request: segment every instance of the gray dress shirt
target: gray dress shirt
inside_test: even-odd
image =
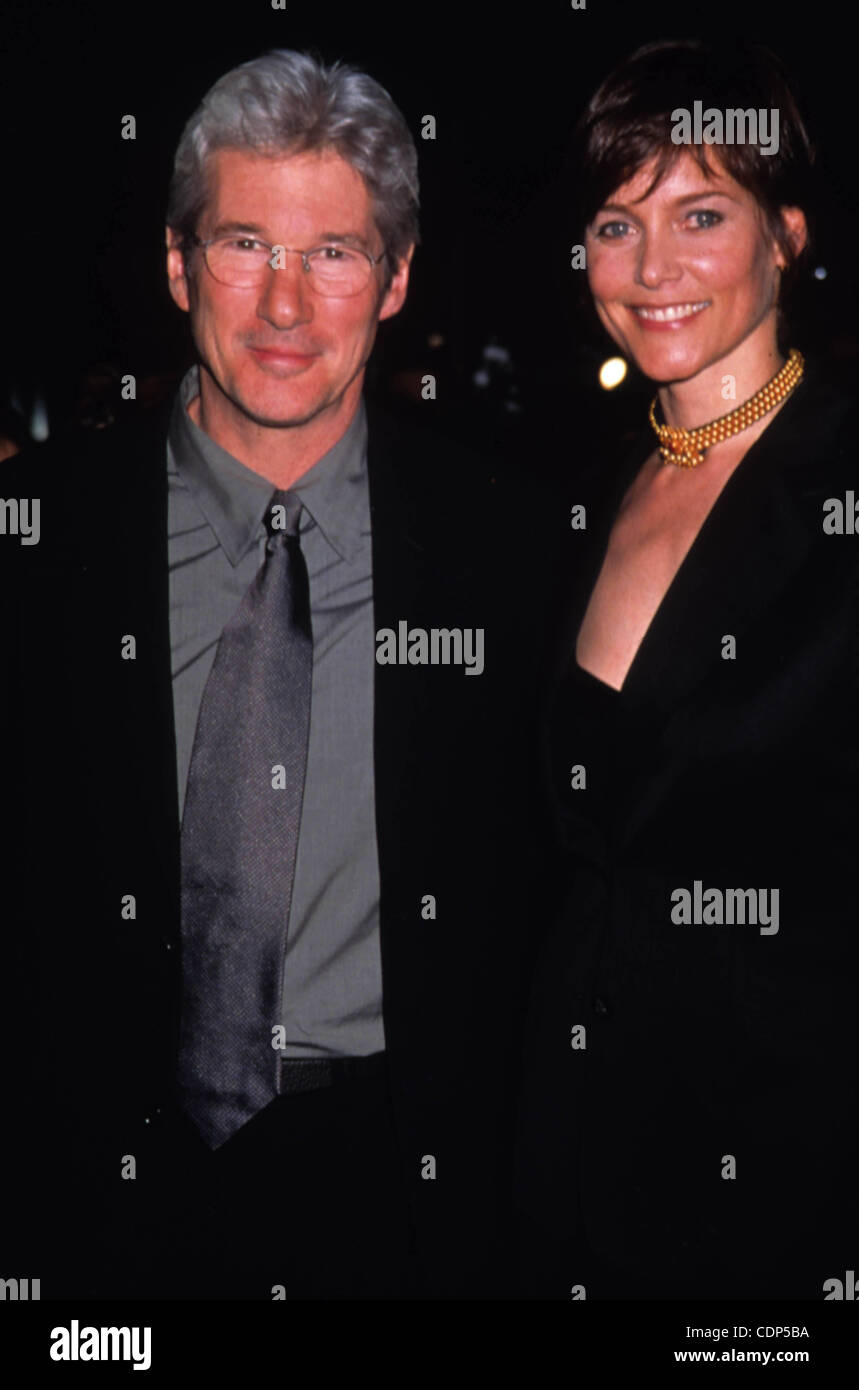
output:
[[[309,576],[313,646],[313,666],[309,747],[293,894],[288,925],[283,1005],[287,1057],[366,1055],[384,1048],[373,754],[373,687],[375,663],[370,512],[366,457],[367,425],[363,401],[344,436],[292,486],[304,505],[298,530]],[[170,422],[167,453],[170,628],[180,813],[183,807],[194,733],[205,686],[221,634],[263,562],[266,533],[263,520],[275,486],[226,452],[191,420],[186,407],[199,392],[198,367],[192,367],[181,382]]]

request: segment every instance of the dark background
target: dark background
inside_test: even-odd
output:
[[[595,86],[615,62],[642,42],[668,37],[743,38],[767,43],[784,60],[819,153],[826,196],[815,253],[798,297],[791,342],[827,360],[834,375],[851,379],[857,358],[855,233],[857,205],[853,123],[848,111],[856,83],[854,53],[833,0],[803,10],[795,23],[781,4],[728,0],[716,6],[590,0],[582,12],[565,0],[541,0],[505,7],[484,3],[293,3],[275,12],[267,1],[82,4],[6,0],[0,93],[4,200],[0,234],[3,328],[0,344],[0,411],[11,402],[30,422],[34,401],[42,397],[52,432],[75,420],[98,424],[122,408],[115,383],[123,372],[136,375],[140,396],[166,392],[192,359],[187,322],[168,297],[164,272],[164,209],[173,153],[183,125],[212,81],[230,68],[273,47],[308,49],[364,67],[391,92],[415,134],[420,160],[423,241],[415,256],[409,299],[403,314],[381,328],[372,377],[376,388],[408,395],[424,371],[437,374],[439,400],[420,406],[465,435],[501,445],[529,467],[558,475],[575,466],[579,429],[588,449],[640,422],[653,389],[635,373],[611,394],[599,389],[595,373],[614,345],[575,311],[570,245],[578,239],[567,215],[563,156],[572,125]],[[438,140],[420,140],[420,117],[436,116]],[[121,117],[136,116],[137,140],[120,139]],[[826,267],[826,279],[813,279],[814,266]],[[505,349],[487,362],[487,345]]]

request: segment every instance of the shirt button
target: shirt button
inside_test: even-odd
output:
[[[598,995],[593,998],[592,1005],[593,1010],[598,1016],[605,1017],[610,1016],[610,1009],[607,1001],[602,995]]]

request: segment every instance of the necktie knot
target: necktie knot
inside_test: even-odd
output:
[[[294,492],[277,490],[273,495],[264,519],[268,537],[275,540],[280,536],[298,537],[298,525],[302,507],[301,498]]]

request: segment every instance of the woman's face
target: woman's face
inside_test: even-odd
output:
[[[686,380],[728,355],[757,330],[775,346],[777,294],[784,256],[767,230],[762,212],[754,197],[731,177],[711,151],[712,177],[706,178],[691,153],[684,151],[651,194],[639,202],[653,177],[655,158],[617,190],[586,231],[586,247],[589,284],[601,322],[622,351],[650,378],[664,382]]]

